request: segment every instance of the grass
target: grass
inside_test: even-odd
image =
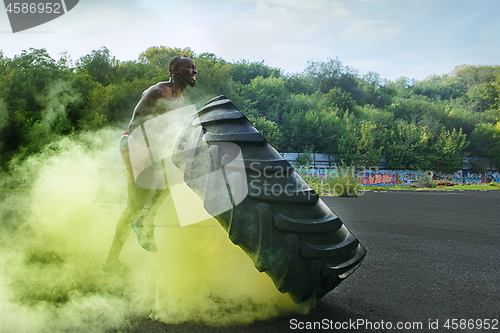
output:
[[[320,195],[338,196],[345,197],[357,197],[360,192],[364,191],[364,188],[361,184],[360,178],[355,175],[355,168],[350,166],[335,166],[333,171],[319,175],[313,173],[307,168],[298,168],[297,171],[301,176],[311,187],[314,190]]]

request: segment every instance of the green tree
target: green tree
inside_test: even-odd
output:
[[[243,109],[250,114],[252,114],[257,117],[264,116],[268,119],[279,124],[281,121],[281,117],[285,107],[288,95],[283,80],[272,76],[267,78],[259,76],[251,80],[250,84],[243,86],[241,91],[244,105]]]
[[[451,133],[447,130],[443,130],[435,142],[433,148],[434,153],[429,155],[431,162],[431,168],[435,171],[446,173],[453,173],[463,168],[463,164],[464,150],[468,144],[465,133],[463,135],[461,128],[458,132],[455,128]]]
[[[283,76],[285,86],[289,94],[297,94],[295,95],[304,94],[314,94],[316,91],[313,85],[311,77],[306,75],[303,73],[296,73],[292,74],[287,74]]]
[[[497,165],[500,165],[500,120],[496,125],[496,133],[494,134],[495,144],[496,142],[493,154],[494,156],[494,160]]]
[[[500,71],[500,66],[483,66],[464,65],[455,67],[451,74],[456,82],[466,88],[472,87],[472,86],[493,81],[494,81],[495,77]]]
[[[415,170],[419,169],[424,170],[429,168],[427,157],[428,151],[431,141],[432,135],[426,127],[419,127],[413,123],[408,123],[402,120],[398,120],[393,127],[388,130],[386,139],[385,152],[387,159],[387,169],[402,170],[410,169]]]
[[[362,78],[358,80],[359,84],[359,90],[363,93],[359,93],[362,97],[359,104],[366,105],[373,105],[377,107],[382,107],[391,103],[392,99],[392,95],[388,92],[390,91],[383,88],[390,82],[382,78],[378,73],[372,72],[367,72]]]
[[[447,100],[457,98],[465,93],[465,87],[455,80],[451,78],[447,75],[442,76],[436,75],[432,75],[421,81],[418,81],[413,84],[411,88],[411,94],[425,96],[431,99]]]
[[[383,148],[381,145],[381,136],[376,124],[366,120],[356,120],[352,114],[346,113],[341,122],[341,132],[337,142],[337,151],[341,160],[348,165],[353,165],[365,167],[377,166],[382,158]]]
[[[155,82],[150,78],[157,76],[151,68],[152,66],[139,62],[133,61],[126,61],[124,62],[120,62],[116,67],[116,78],[112,83],[125,82],[130,82],[136,80],[142,80],[150,82]]]
[[[138,58],[138,61],[143,64],[147,64],[152,66],[164,68],[168,69],[168,65],[170,61],[174,56],[181,55],[186,55],[191,58],[195,58],[195,54],[192,49],[188,47],[184,48],[176,48],[161,46],[155,46],[149,48],[145,51],[140,54]]]
[[[340,120],[337,113],[338,108],[334,107],[320,93],[316,93],[311,95],[301,94],[291,94],[287,99],[281,121],[279,125],[285,138],[283,146],[285,151],[292,152],[304,152],[307,146],[311,152],[317,152],[332,153],[336,152],[336,142],[340,129]]]
[[[499,96],[500,96],[494,81],[490,82],[487,82],[476,85],[468,89],[467,96],[470,100],[474,107],[475,111],[482,112],[493,108],[497,109],[498,107]]]
[[[403,98],[408,98],[411,94],[411,89],[416,82],[415,80],[403,76],[393,81],[389,80],[383,87],[379,88],[384,91],[384,93],[391,97],[396,98],[396,97]]]
[[[332,106],[336,107],[340,110],[342,114],[347,111],[352,112],[353,108],[354,110],[355,102],[352,97],[351,93],[342,91],[340,88],[335,87],[328,92],[325,96],[327,100],[331,103]]]
[[[267,78],[271,76],[279,78],[281,75],[281,70],[276,68],[272,68],[264,64],[264,61],[258,62],[250,62],[245,60],[241,60],[237,62],[230,65],[229,74],[234,81],[239,83],[243,85],[250,84],[251,80],[260,77]]]
[[[395,120],[403,120],[408,123],[412,123],[416,124],[420,127],[426,127],[437,136],[445,121],[446,115],[446,111],[445,106],[447,105],[440,101],[433,101],[424,96],[411,95],[409,98],[395,98],[392,104],[386,107],[385,109],[393,114]]]
[[[90,75],[94,80],[105,86],[111,83],[115,80],[116,72],[116,67],[118,66],[119,62],[111,53],[107,48],[103,46],[98,50],[94,50],[88,55],[82,56],[77,62],[76,66],[78,71],[84,71]]]
[[[264,135],[271,145],[273,145],[275,149],[279,151],[283,142],[283,135],[280,130],[276,123],[266,119],[265,117],[254,118],[251,115],[248,119],[253,125],[255,127]]]
[[[0,74],[0,92],[3,96],[4,106],[6,108],[7,120],[5,125],[0,133],[0,154],[4,157],[2,160],[3,166],[22,148],[27,146],[32,138],[31,134],[33,126],[42,120],[42,112],[44,108],[43,97],[55,82],[66,79],[71,73],[49,56],[45,49],[36,49],[30,48],[28,51],[24,50],[21,54],[11,59],[5,59],[2,54]]]
[[[230,64],[221,58],[218,58],[214,53],[203,53],[193,59],[196,63],[197,69],[200,73],[197,78],[196,88],[187,90],[185,92],[186,98],[193,102],[196,102],[197,106],[200,107],[208,100],[219,95],[224,95],[230,99],[237,107],[241,107],[242,104],[239,92],[239,85],[235,84],[229,73],[231,68]]]
[[[360,100],[362,97],[359,90],[357,76],[358,78],[358,73],[355,69],[348,66],[344,66],[337,57],[336,59],[329,59],[324,62],[316,62],[312,61],[308,63],[308,66],[305,71],[305,74],[310,77],[315,90],[323,93],[327,93],[333,88],[337,87],[347,92],[350,92],[356,100]]]
[[[497,122],[496,126],[492,124],[486,123],[480,123],[476,125],[476,126],[470,137],[470,145],[468,148],[469,153],[475,157],[481,157],[493,159],[500,159],[500,141],[499,132],[500,126]]]

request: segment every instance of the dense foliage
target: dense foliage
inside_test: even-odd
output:
[[[222,94],[226,95],[281,152],[319,152],[337,155],[344,163],[362,166],[376,166],[385,156],[388,169],[432,169],[436,171],[451,172],[461,169],[464,156],[487,158],[500,164],[500,66],[459,66],[448,74],[415,81],[403,77],[395,81],[386,81],[373,71],[364,75],[335,59],[322,62],[310,62],[302,73],[286,74],[261,62],[228,62],[210,53],[194,54],[193,50],[161,47],[152,47],[143,52],[136,61],[118,61],[106,47],[79,58],[75,63],[64,53],[58,60],[52,59],[44,49],[30,49],[11,59],[0,53],[0,165],[6,169],[13,158],[22,159],[45,148],[57,137],[110,125],[123,126],[130,119],[131,113],[143,90],[159,81],[168,80],[168,60],[176,54],[187,54],[193,58],[199,71],[197,87],[185,91],[185,98],[199,107],[210,98]]]

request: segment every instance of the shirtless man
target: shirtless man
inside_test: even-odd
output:
[[[120,142],[120,151],[127,169],[127,177],[128,195],[127,206],[118,221],[113,241],[106,261],[101,267],[101,275],[111,275],[126,272],[128,268],[118,260],[122,248],[132,229],[136,232],[138,241],[143,248],[151,252],[156,252],[157,248],[154,237],[154,217],[159,205],[168,193],[168,190],[156,190],[147,213],[140,219],[139,215],[143,209],[151,190],[139,187],[135,182],[129,155],[128,140],[132,131],[146,121],[149,117],[179,108],[184,105],[183,91],[188,86],[195,87],[197,71],[194,61],[185,55],[173,57],[169,64],[170,81],[160,82],[144,91],[140,100],[134,110],[128,131],[124,133]],[[162,102],[159,108],[158,102]]]

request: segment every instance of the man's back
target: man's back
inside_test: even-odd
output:
[[[129,125],[129,132],[131,132],[147,120],[151,116],[164,113],[181,107],[184,105],[184,99],[182,95],[175,97],[170,82],[159,82],[159,83],[150,87],[142,93],[142,97],[135,108]]]

